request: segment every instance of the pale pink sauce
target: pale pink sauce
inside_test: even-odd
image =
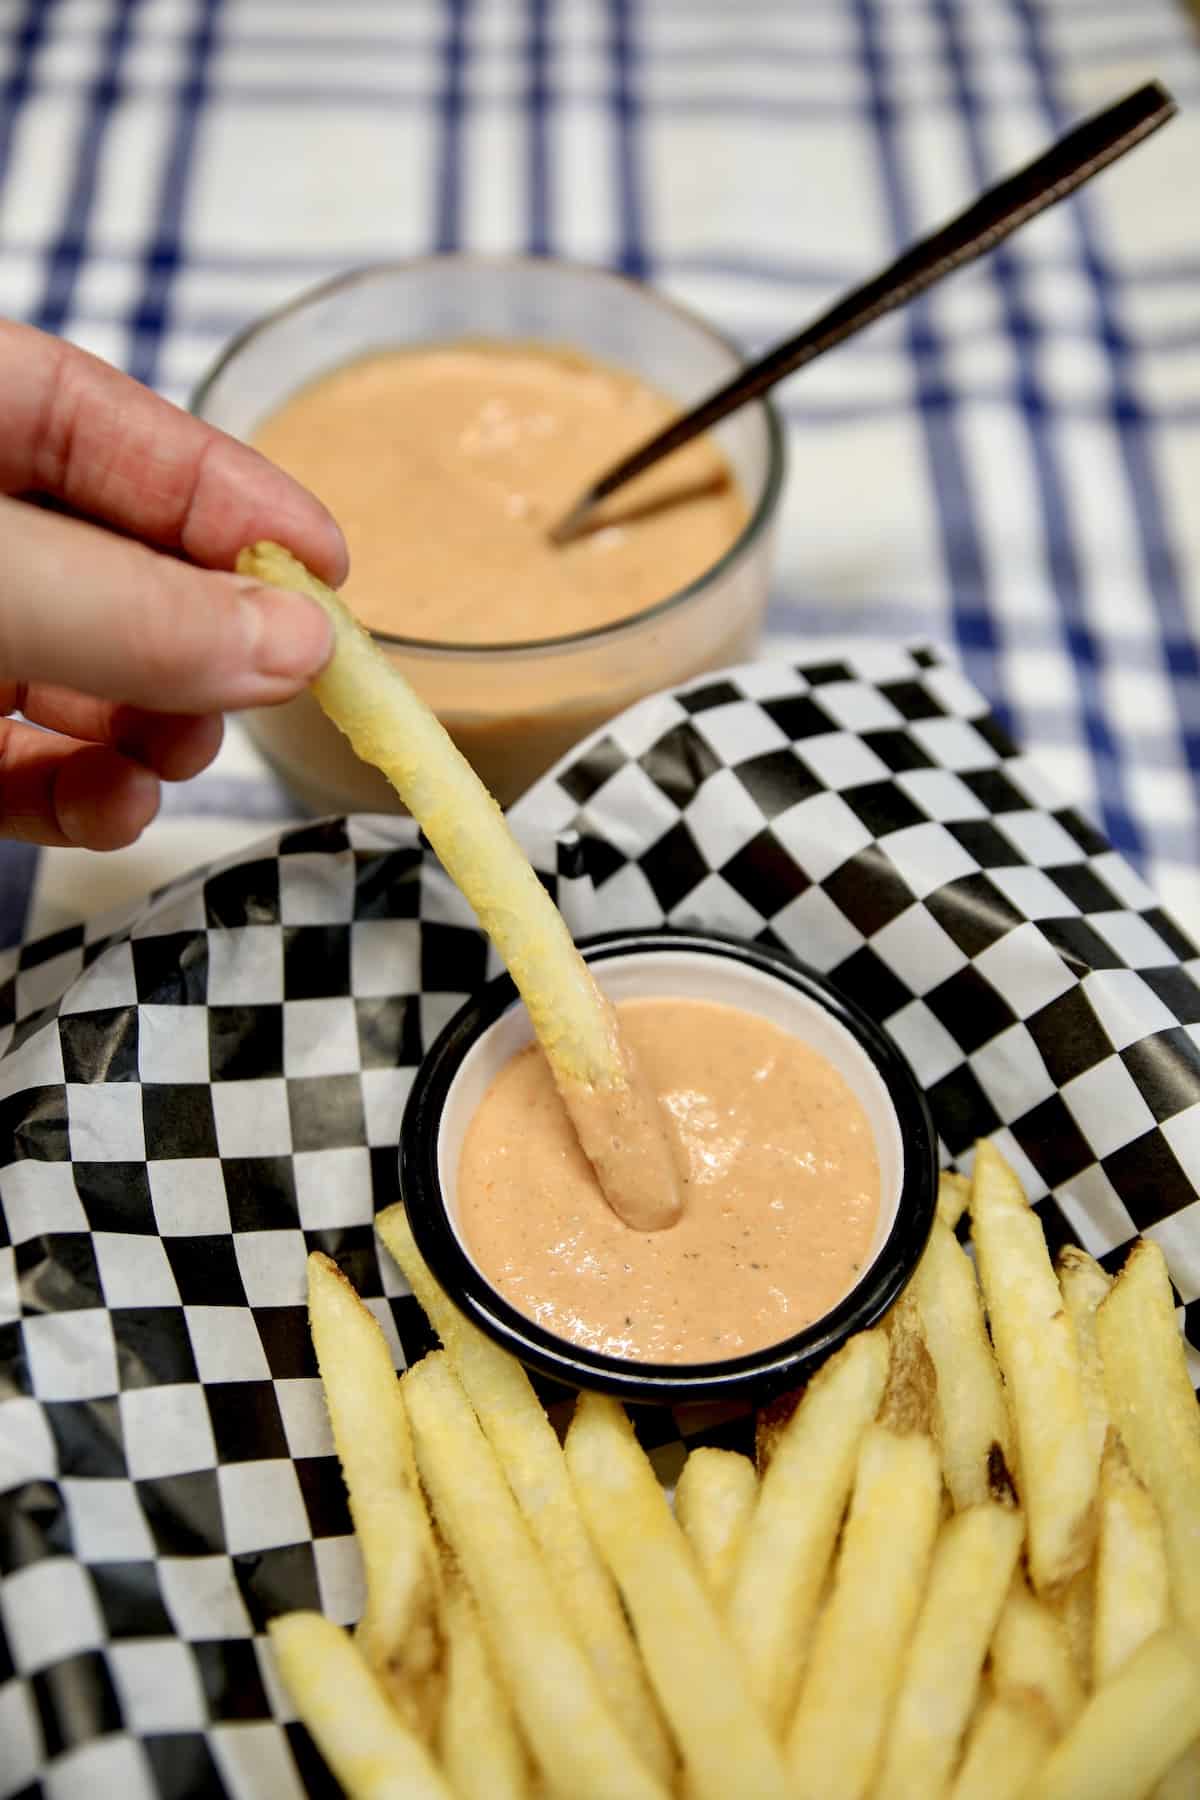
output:
[[[519,642],[607,625],[678,591],[713,567],[740,536],[748,511],[723,456],[711,439],[701,437],[612,498],[593,519],[596,528],[562,549],[549,543],[546,530],[602,472],[678,414],[678,405],[628,373],[551,346],[467,342],[368,355],[305,385],[255,430],[254,444],[314,491],[339,520],[351,551],[351,570],[342,595],[364,623],[377,630],[454,643]],[[542,667],[549,700],[562,673],[549,661]]]
[[[612,1355],[645,1361],[685,1363],[732,1357],[781,1340],[825,1314],[854,1284],[869,1254],[879,1212],[880,1178],[872,1132],[862,1108],[842,1077],[820,1054],[763,1018],[722,1004],[658,997],[619,1005],[620,1028],[679,1135],[686,1180],[682,1218],[667,1230],[631,1231],[607,1206],[567,1118],[544,1057],[535,1045],[517,1054],[497,1075],[466,1133],[458,1173],[458,1217],[464,1241],[477,1265],[510,1304],[565,1339]]]

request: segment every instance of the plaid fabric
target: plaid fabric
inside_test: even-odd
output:
[[[1200,918],[1200,508],[1200,261],[1193,200],[1200,141],[1200,61],[1193,24],[1167,0],[777,0],[560,0],[339,0],[6,0],[0,11],[0,310],[75,339],[181,399],[228,335],[264,308],[348,264],[439,248],[520,249],[597,260],[663,285],[753,348],[768,344],[1081,114],[1151,73],[1168,80],[1184,113],[1163,135],[976,270],[796,379],[782,394],[792,458],[768,648],[790,652],[818,637],[934,641],[954,652],[1010,729],[1194,931]],[[237,731],[212,772],[176,793],[141,845],[112,860],[5,846],[0,864],[0,942],[39,934],[143,890],[289,816],[291,805]]]

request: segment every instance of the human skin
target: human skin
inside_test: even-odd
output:
[[[161,782],[187,779],[209,764],[220,746],[225,711],[281,703],[297,694],[327,661],[332,645],[329,621],[310,599],[262,586],[230,572],[239,548],[264,537],[285,543],[322,578],[337,586],[347,574],[347,551],[339,528],[319,501],[260,454],[202,423],[90,355],[26,326],[0,321],[0,834],[41,844],[110,850],[134,842],[158,810]]]

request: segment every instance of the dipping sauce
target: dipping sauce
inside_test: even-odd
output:
[[[747,507],[715,443],[702,437],[619,493],[595,514],[596,528],[561,549],[548,544],[545,532],[596,476],[678,413],[679,406],[633,376],[562,349],[466,341],[418,350],[380,352],[353,362],[304,387],[256,429],[253,443],[323,499],[345,531],[352,567],[342,595],[363,622],[378,631],[446,643],[516,643],[593,629],[626,618],[678,591],[709,570],[736,541],[747,519]]]
[[[617,1007],[621,1029],[680,1136],[686,1180],[683,1216],[669,1229],[647,1233],[630,1230],[607,1206],[567,1119],[545,1058],[535,1044],[519,1052],[497,1075],[465,1134],[457,1178],[457,1219],[467,1250],[491,1283],[514,1307],[564,1339],[610,1355],[650,1362],[691,1363],[734,1357],[780,1341],[824,1315],[853,1287],[870,1253],[880,1206],[880,1175],[870,1123],[847,1083],[823,1056],[773,1023],[742,1009],[687,998],[628,1000]]]

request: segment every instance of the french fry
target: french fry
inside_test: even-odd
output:
[[[1090,1686],[1092,1678],[1095,1583],[1095,1565],[1093,1560],[1052,1597],[1052,1604],[1066,1631],[1076,1672],[1086,1686]]]
[[[1056,1736],[1068,1729],[1083,1708],[1085,1696],[1065,1626],[1055,1612],[1032,1595],[1021,1572],[1015,1576],[996,1627],[991,1647],[992,1684],[998,1696],[1037,1701],[1054,1724]]]
[[[380,1327],[335,1263],[316,1251],[308,1259],[309,1322],[365,1574],[366,1604],[357,1635],[364,1653],[394,1703],[413,1726],[429,1734],[440,1703],[441,1647],[437,1608],[441,1569],[417,1474],[408,1417],[390,1351]]]
[[[1200,1650],[1186,1631],[1171,1627],[1146,1640],[1104,1686],[1095,1691],[1068,1734],[1061,1739],[1028,1789],[1028,1800],[1124,1800],[1149,1793],[1200,1733]]]
[[[913,1280],[912,1291],[920,1315],[924,1339],[937,1376],[933,1405],[934,1425],[947,1484],[956,1509],[983,1503],[993,1494],[997,1446],[1007,1468],[1012,1450],[1008,1410],[1000,1375],[987,1333],[976,1275],[969,1257],[939,1216]]]
[[[437,1737],[439,1759],[457,1800],[531,1800],[531,1771],[506,1694],[498,1681],[471,1594],[456,1570],[445,1583],[443,1616],[447,1643],[447,1680]]]
[[[651,1678],[683,1752],[689,1794],[700,1800],[783,1800],[790,1792],[781,1754],[749,1697],[741,1661],[726,1633],[653,1469],[636,1440],[628,1418],[614,1400],[587,1393],[581,1396],[564,1444],[567,1462],[589,1525],[610,1566],[631,1615]]]
[[[874,1792],[875,1800],[935,1800],[946,1791],[974,1705],[985,1655],[1012,1579],[1024,1532],[1023,1517],[1007,1506],[989,1504],[960,1510],[944,1525],[935,1548],[930,1573],[886,1740],[880,1776]]]
[[[1014,1694],[992,1694],[982,1703],[969,1734],[963,1759],[950,1792],[950,1800],[1023,1800],[1029,1784],[1046,1760],[1056,1732],[1039,1704]]]
[[[758,1478],[752,1461],[737,1452],[702,1446],[690,1451],[677,1483],[675,1493],[675,1516],[694,1550],[712,1595],[720,1602],[727,1591],[748,1520],[757,1501]]]
[[[656,1229],[673,1223],[681,1208],[677,1168],[654,1095],[640,1082],[619,1035],[615,1014],[571,939],[567,926],[517,843],[500,809],[435,716],[335,594],[278,544],[260,543],[238,554],[238,572],[314,598],[334,623],[334,649],[330,661],[311,685],[316,700],[361,758],[380,769],[423,829],[447,874],[467,899],[518,988],[570,1116],[609,1203],[635,1229]]]
[[[521,1365],[469,1322],[443,1293],[419,1252],[402,1205],[398,1204],[378,1215],[375,1225],[384,1244],[396,1260],[435,1331],[493,1449],[537,1545],[556,1597],[592,1667],[605,1701],[653,1773],[666,1785],[672,1778],[676,1759],[612,1580],[586,1528],[556,1434]]]
[[[937,1216],[952,1233],[969,1204],[970,1182],[966,1176],[953,1171],[942,1171],[939,1177],[937,1211]]]
[[[775,1732],[784,1732],[794,1706],[812,1626],[855,1470],[860,1442],[878,1407],[887,1380],[888,1350],[886,1335],[877,1329],[852,1338],[814,1377],[780,1437],[761,1482],[757,1505],[749,1521],[725,1606],[731,1634],[745,1666],[751,1693]]]
[[[1108,1433],[1109,1413],[1095,1321],[1096,1311],[1111,1289],[1111,1279],[1095,1259],[1074,1245],[1064,1247],[1059,1254],[1056,1265],[1061,1292],[1074,1327],[1091,1449],[1098,1462],[1103,1453]]]
[[[400,1207],[380,1216],[380,1231],[447,1347],[397,1382],[383,1333],[328,1258],[310,1259],[311,1322],[369,1581],[359,1646],[375,1658],[376,1679],[345,1634],[300,1615],[273,1625],[285,1681],[351,1800],[455,1791],[459,1800],[559,1800],[618,1794],[662,1800],[675,1784],[674,1757],[651,1684],[680,1737],[687,1800],[773,1796],[1067,1800],[1143,1793],[1174,1800],[1200,1793],[1200,1644],[1167,1620],[1186,1617],[1200,1497],[1200,1430],[1161,1252],[1141,1245],[1115,1284],[1081,1251],[1060,1257],[1061,1311],[1049,1315],[1045,1248],[1017,1184],[990,1146],[981,1144],[971,1208],[1000,1357],[1019,1330],[1050,1339],[1054,1379],[1043,1394],[1027,1368],[1015,1415],[1024,1478],[1043,1450],[1026,1417],[1041,1407],[1040,1432],[1063,1415],[1063,1323],[1067,1324],[1080,1405],[1069,1417],[1090,1456],[1104,1427],[1094,1559],[1037,1598],[1016,1566],[1026,1521],[1014,1506],[1002,1437],[1011,1425],[969,1262],[940,1217],[913,1285],[882,1331],[863,1333],[772,1415],[772,1455],[761,1483],[746,1458],[706,1448],[691,1454],[678,1484],[676,1520],[621,1408],[591,1395],[581,1400],[563,1453],[523,1371],[451,1306],[419,1256]],[[613,1619],[663,1752],[636,1758],[637,1724],[605,1690],[593,1623]],[[418,1734],[433,1718],[419,1681],[423,1606],[432,1676],[448,1678],[435,1734],[444,1775],[434,1770]],[[984,1493],[941,1527],[939,1462],[920,1425],[936,1422],[948,1480],[962,1450],[963,1494]],[[420,1479],[467,1577],[443,1580]],[[600,1608],[579,1610],[578,1589],[599,1578]],[[640,1654],[604,1562],[613,1570],[640,1641]],[[836,1563],[832,1553],[851,1480],[853,1493]],[[799,1683],[783,1757],[768,1725],[782,1732]],[[1046,1479],[1057,1505],[1079,1489]],[[988,1644],[991,1676],[976,1707]],[[1136,1474],[1113,1428],[1126,1431]],[[526,1756],[514,1708],[536,1759]]]
[[[1036,1589],[1043,1593],[1063,1586],[1089,1561],[1094,1535],[1094,1510],[1099,1464],[1090,1441],[1074,1330],[1051,1266],[1043,1234],[1016,1177],[989,1141],[977,1144],[971,1203],[973,1238],[993,1340],[1013,1408],[1021,1500],[1028,1518],[1030,1572]]]
[[[299,1715],[350,1800],[457,1800],[419,1736],[397,1714],[347,1633],[317,1613],[296,1612],[270,1621],[268,1630],[281,1675]]]
[[[878,1415],[879,1421],[897,1434],[932,1432],[937,1376],[925,1342],[920,1315],[910,1286],[897,1300],[886,1317],[884,1325],[889,1341],[888,1377]]]
[[[492,1652],[526,1740],[552,1788],[581,1800],[610,1800],[618,1794],[631,1800],[664,1800],[669,1790],[650,1773],[605,1704],[591,1667],[561,1609],[542,1560],[497,1461],[444,1352],[434,1352],[408,1370],[401,1383],[409,1412],[419,1468],[440,1528],[472,1590]]]
[[[1151,1496],[1134,1473],[1118,1440],[1110,1439],[1101,1468],[1093,1633],[1093,1683],[1098,1688],[1113,1677],[1139,1646],[1170,1622],[1167,1560],[1162,1525]]]
[[[1055,1264],[1066,1308],[1074,1326],[1080,1362],[1084,1402],[1092,1453],[1101,1456],[1108,1434],[1109,1414],[1095,1324],[1095,1312],[1111,1286],[1111,1279],[1093,1257],[1072,1244],[1061,1249]],[[1094,1559],[1054,1597],[1054,1605],[1067,1631],[1076,1668],[1082,1680],[1090,1685],[1093,1674],[1093,1641],[1095,1594],[1095,1563]]]
[[[1111,1287],[1111,1278],[1093,1258],[1076,1246],[1065,1246],[1055,1262],[1061,1291],[1076,1333],[1090,1446],[1097,1456],[1102,1455],[1108,1434],[1109,1414],[1095,1321],[1096,1310]],[[1093,1674],[1093,1641],[1095,1598],[1095,1563],[1094,1559],[1055,1596],[1055,1605],[1067,1631],[1080,1678],[1090,1685]]]
[[[1153,1800],[1197,1800],[1200,1795],[1200,1739],[1193,1742],[1159,1780],[1153,1790]]]
[[[754,1453],[756,1468],[760,1478],[764,1476],[786,1427],[804,1397],[804,1387],[797,1387],[772,1398],[757,1410],[755,1416],[755,1440]]]
[[[786,1747],[797,1800],[861,1800],[870,1790],[894,1696],[901,1678],[905,1651],[917,1615],[940,1518],[941,1474],[932,1441],[923,1435],[897,1435],[875,1424],[862,1439],[855,1484],[830,1596],[815,1628],[809,1661]]]
[[[1164,1531],[1173,1616],[1200,1638],[1200,1412],[1191,1386],[1165,1259],[1159,1245],[1144,1239],[1133,1250],[1095,1316],[1109,1408],[1135,1471],[1155,1501]]]

